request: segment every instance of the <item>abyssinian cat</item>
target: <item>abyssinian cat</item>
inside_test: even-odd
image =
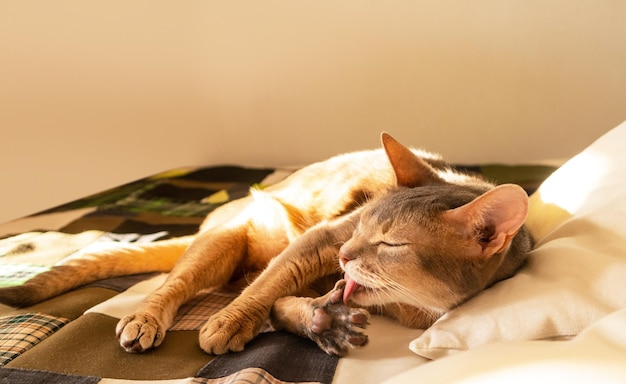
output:
[[[223,286],[259,274],[229,305],[210,318],[200,331],[199,344],[207,353],[218,354],[242,350],[268,319],[273,327],[311,338],[327,353],[344,355],[350,347],[365,345],[368,339],[362,331],[371,312],[387,315],[408,326],[425,329],[443,314],[494,283],[512,276],[524,262],[533,242],[523,225],[527,212],[527,194],[518,186],[509,184],[496,187],[486,181],[450,170],[441,159],[427,153],[406,148],[384,132],[381,139],[384,149],[349,153],[302,168],[280,183],[224,205],[209,214],[196,235],[139,245],[129,245],[65,262],[19,286],[0,289],[0,301],[13,305],[26,306],[95,280],[115,276],[155,271],[170,271],[167,280],[130,315],[120,320],[116,330],[120,345],[129,352],[141,352],[161,345],[179,307],[203,288]],[[312,287],[329,279],[338,283],[325,295],[316,297]]]

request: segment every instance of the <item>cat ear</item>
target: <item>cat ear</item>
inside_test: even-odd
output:
[[[487,258],[506,249],[525,221],[528,210],[528,196],[522,188],[513,184],[503,184],[485,193],[466,205],[446,211],[443,216],[463,234],[472,241],[469,249],[473,256]]]
[[[397,185],[411,188],[442,181],[430,165],[429,165],[421,158],[414,153],[408,148],[404,146],[384,131],[381,135],[381,140],[386,153],[396,176]]]

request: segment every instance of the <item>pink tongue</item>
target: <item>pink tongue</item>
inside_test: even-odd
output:
[[[346,283],[343,294],[343,300],[344,304],[347,304],[349,298],[352,293],[357,289],[359,285],[347,274],[349,273],[345,273],[344,276]]]

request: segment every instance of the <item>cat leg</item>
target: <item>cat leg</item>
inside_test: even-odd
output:
[[[0,288],[0,302],[10,305],[20,307],[29,306],[94,281],[112,277],[151,272],[166,272],[171,270],[174,265],[192,241],[194,236],[187,236],[144,244],[127,244],[123,245],[112,243],[110,248],[88,254],[80,253],[70,257],[55,265],[48,271],[41,273],[19,286]]]
[[[211,317],[200,331],[199,339],[201,348],[210,354],[221,354],[243,350],[245,344],[255,336],[269,316],[271,308],[276,300],[282,297],[295,294],[321,277],[339,272],[337,253],[342,243],[349,239],[355,228],[359,213],[356,211],[331,223],[321,224],[311,229],[293,241],[282,253],[272,260],[264,271],[234,300],[226,307]]]
[[[132,314],[121,319],[116,328],[116,333],[120,344],[127,352],[140,352],[157,347],[163,342],[166,331],[171,325],[178,308],[203,288],[222,286],[227,283],[245,255],[247,230],[245,226],[239,226],[231,229],[218,232],[210,231],[199,234],[172,270],[163,285],[150,294]]]
[[[317,343],[319,347],[327,353],[332,355],[343,356],[347,354],[350,347],[359,347],[367,345],[368,337],[359,329],[364,329],[368,324],[369,314],[367,310],[349,307],[343,303],[343,290],[345,286],[345,280],[340,280],[330,292],[323,296],[314,298],[289,296],[278,299],[275,303],[270,314],[270,320],[274,329],[279,330],[283,329],[300,336],[309,338]]]
[[[294,232],[285,207],[277,201],[259,191],[246,198],[234,201],[219,208],[207,217],[194,241],[176,265],[162,286],[148,296],[135,313],[122,319],[118,324],[116,331],[121,346],[131,352],[139,352],[160,345],[179,307],[202,289],[210,287],[220,287],[238,278],[241,273],[247,276],[258,273],[271,259],[285,248]]]

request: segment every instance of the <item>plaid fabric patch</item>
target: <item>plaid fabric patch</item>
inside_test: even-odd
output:
[[[223,308],[235,298],[239,294],[225,290],[219,290],[215,291],[207,290],[201,292],[194,298],[179,308],[173,324],[170,328],[169,331],[184,330],[200,330],[209,317]]]
[[[11,315],[0,317],[0,366],[4,365],[26,351],[58,330],[70,321],[68,319],[37,313],[29,313],[25,314]]]
[[[277,379],[266,371],[260,368],[247,368],[225,377],[213,379],[201,378],[194,378],[193,383],[206,384],[238,384],[243,383],[266,384],[287,384],[293,382],[288,382]],[[305,382],[308,383],[319,383],[317,382]]]

